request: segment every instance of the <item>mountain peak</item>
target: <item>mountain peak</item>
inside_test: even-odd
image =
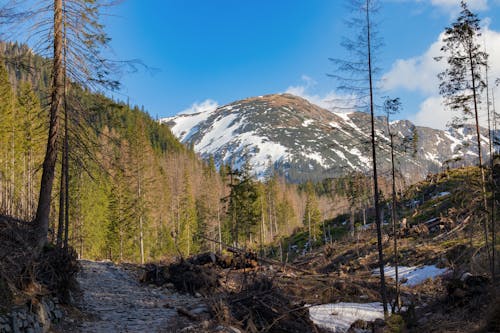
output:
[[[213,156],[217,165],[228,164],[239,169],[248,161],[257,177],[264,177],[272,168],[283,174],[291,181],[318,180],[328,177],[336,177],[352,171],[368,172],[371,167],[369,137],[370,119],[368,114],[360,112],[337,113],[326,110],[298,96],[287,94],[272,94],[263,96],[251,97],[228,104],[211,111],[192,114],[183,114],[164,120],[171,128],[174,134],[183,142],[193,145],[196,152],[205,158]],[[398,121],[391,124],[391,132],[396,133],[397,146],[403,147],[397,155],[403,174],[423,177],[429,173],[439,171],[444,163],[458,156],[464,156],[471,161],[476,154],[473,149],[474,145],[466,146],[475,139],[468,133],[443,131],[417,126],[408,121]],[[390,161],[388,150],[389,139],[385,117],[377,117],[375,123],[380,149],[378,161],[383,169],[388,168]],[[468,150],[468,154],[462,154],[463,150]]]

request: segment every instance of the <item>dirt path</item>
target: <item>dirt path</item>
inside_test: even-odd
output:
[[[82,269],[78,276],[78,280],[83,294],[77,305],[87,316],[94,319],[90,321],[85,320],[78,329],[81,333],[120,332],[176,332],[174,328],[178,316],[176,308],[181,307],[202,311],[204,307],[201,300],[187,295],[181,295],[173,292],[140,285],[129,273],[109,262],[96,262],[81,260]]]

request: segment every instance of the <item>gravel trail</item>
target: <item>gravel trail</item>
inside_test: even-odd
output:
[[[182,295],[172,292],[167,289],[159,289],[142,285],[126,271],[110,262],[97,262],[81,260],[82,269],[77,278],[82,292],[82,296],[76,305],[93,320],[81,323],[79,329],[80,333],[133,332],[176,332],[172,326],[178,315],[176,308],[181,307],[185,308],[203,310],[204,305],[200,299],[187,295]]]

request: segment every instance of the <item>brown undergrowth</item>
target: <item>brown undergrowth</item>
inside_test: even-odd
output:
[[[63,249],[48,245],[41,250],[37,250],[32,232],[32,224],[10,217],[0,215],[0,310],[6,312],[14,305],[19,305],[30,302],[33,298],[49,295],[57,296],[63,302],[70,301],[69,292],[75,285],[75,279],[78,268],[76,252],[71,248]]]

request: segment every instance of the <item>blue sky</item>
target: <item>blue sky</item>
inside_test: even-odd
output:
[[[122,76],[123,87],[118,98],[143,106],[154,117],[167,117],[192,107],[222,105],[246,97],[291,91],[320,104],[335,93],[336,83],[325,75],[334,69],[328,58],[346,56],[340,44],[343,36],[350,34],[343,21],[349,14],[342,0],[253,0],[249,1],[223,0],[127,0],[111,10],[112,15],[106,18],[105,23],[112,41],[112,49],[117,59],[141,59],[151,70],[142,70]],[[404,111],[399,117],[415,120],[421,124],[442,127],[443,120],[426,122],[426,114],[434,117],[437,107],[437,83],[420,76],[426,72],[428,77],[433,77],[439,68],[428,62],[434,44],[434,52],[439,49],[437,42],[444,27],[450,23],[457,12],[458,0],[384,0],[378,17],[380,33],[386,45],[380,50],[379,65],[388,83],[384,83],[388,95],[402,97]],[[484,21],[492,35],[491,48],[500,50],[500,40],[496,39],[500,26],[500,0],[469,0],[469,5]],[[492,65],[493,76],[500,71]]]

